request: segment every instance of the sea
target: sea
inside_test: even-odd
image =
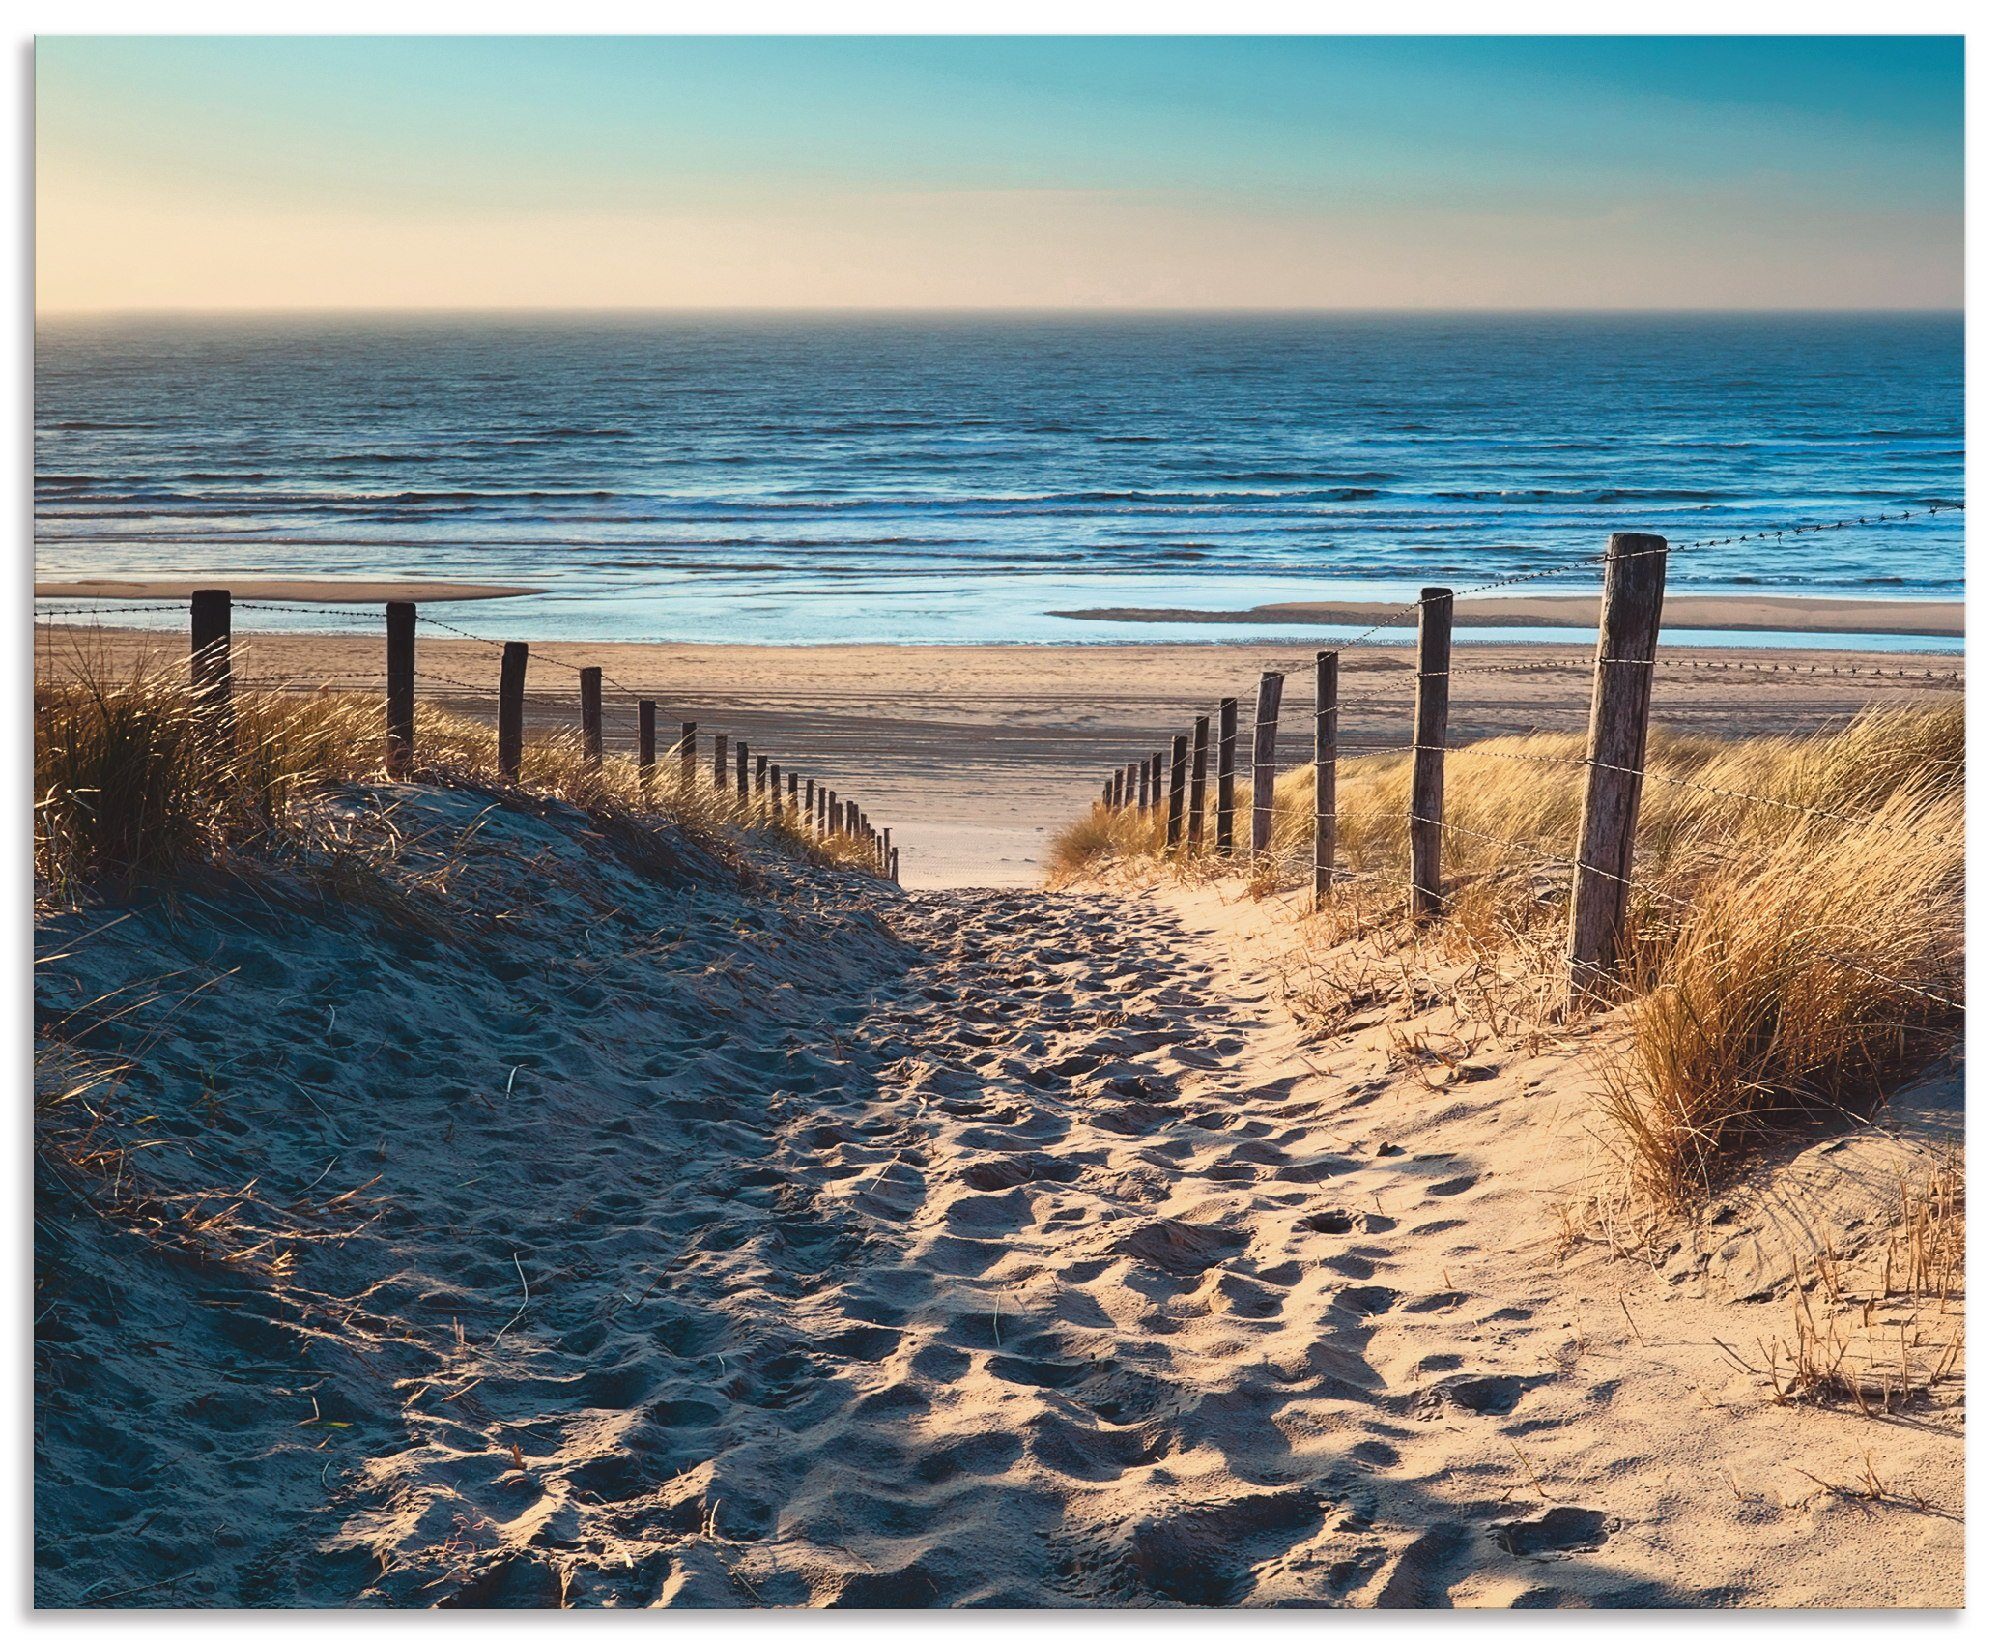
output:
[[[1653,530],[1682,543],[1913,509],[1908,520],[1689,549],[1670,560],[1670,589],[1907,599],[1963,596],[1964,516],[1930,506],[1964,496],[1964,323],[1954,315],[609,315],[45,317],[37,326],[34,406],[36,577],[422,577],[532,586],[532,597],[430,607],[484,637],[903,643],[1339,639],[1342,631],[1295,624],[1202,625],[1063,614],[1111,609],[1221,612],[1300,600],[1407,598],[1424,584],[1465,588],[1544,570],[1524,591],[1588,590],[1598,581],[1584,559],[1614,530]],[[1484,629],[1466,639],[1576,638],[1574,631]],[[269,612],[270,626],[328,626],[313,616]]]

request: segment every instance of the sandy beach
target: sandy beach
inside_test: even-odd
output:
[[[894,830],[909,887],[1038,884],[1049,834],[1089,803],[1112,766],[1163,748],[1177,724],[1231,693],[1251,703],[1262,670],[1289,670],[1279,733],[1280,761],[1305,759],[1310,746],[1312,645],[1200,643],[1126,646],[849,646],[793,647],[550,643],[533,646],[528,711],[531,731],[575,724],[576,665],[606,669],[606,744],[625,752],[637,742],[632,692],[656,698],[663,727],[691,719],[707,734],[721,731],[867,802],[873,820]],[[1654,700],[1655,723],[1736,735],[1814,727],[1872,704],[1930,699],[1958,689],[1959,658],[1750,647],[1664,650]],[[1451,699],[1454,737],[1583,727],[1588,718],[1590,647],[1461,645]],[[244,622],[236,634],[243,676],[362,689],[381,676],[382,642],[354,637],[260,634]],[[1407,740],[1414,672],[1406,653],[1369,648],[1343,657],[1341,745],[1356,751]],[[471,716],[493,717],[498,654],[490,644],[421,634],[419,690]],[[44,625],[37,630],[43,665],[58,668],[77,643],[103,650],[122,668],[146,654],[178,660],[182,636]]]

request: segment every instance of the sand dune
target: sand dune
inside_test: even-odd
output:
[[[127,1057],[138,1070],[105,1102],[119,1141],[164,1140],[120,1167],[56,1171],[42,1330],[41,1602],[685,1605],[1954,1603],[1961,1588],[1956,1387],[1894,1427],[1835,1410],[1777,1407],[1715,1348],[1783,1326],[1794,1235],[1772,1214],[1643,1261],[1562,1234],[1587,1162],[1577,1109],[1591,1037],[1496,1051],[1441,1086],[1398,1070],[1381,1018],[1317,1039],[1288,1012],[1297,930],[1287,907],[1218,890],[916,893],[765,860],[761,889],[688,847],[607,838],[564,805],[502,804],[477,791],[401,790],[393,894],[317,883],[308,865],[43,927],[38,1011],[64,1058]],[[1850,1235],[1887,1213],[1886,1182],[1927,1143],[1918,1119],[1889,1121],[1865,1173],[1829,1154],[1745,1191],[1783,1204],[1848,1181]],[[1868,1453],[1894,1493],[1869,1503],[1807,1481],[1856,1479]]]

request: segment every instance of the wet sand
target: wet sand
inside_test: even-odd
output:
[[[1956,637],[1964,635],[1963,601],[1851,599],[1807,596],[1690,594],[1666,596],[1663,622],[1667,628],[1802,634],[1879,634]],[[1389,628],[1414,628],[1414,617],[1405,606],[1381,602],[1314,601],[1267,604],[1236,611],[1203,611],[1174,608],[1112,607],[1060,611],[1053,614],[1081,619],[1202,624],[1320,624],[1340,626],[1380,623]],[[1601,605],[1597,595],[1540,595],[1469,596],[1454,601],[1454,627],[1524,626],[1597,628]]]
[[[686,719],[700,725],[704,760],[718,731],[861,800],[900,845],[906,886],[1038,884],[1049,836],[1090,801],[1113,765],[1164,750],[1172,734],[1227,693],[1242,698],[1246,732],[1260,672],[1288,670],[1277,748],[1281,762],[1304,760],[1311,743],[1311,644],[1220,643],[1114,646],[771,646],[546,643],[535,645],[529,679],[530,733],[576,723],[577,665],[604,667],[607,746],[622,753],[636,745],[635,695],[657,700],[663,745]],[[1935,700],[1958,689],[1959,658],[1747,647],[1663,650],[1654,700],[1656,724],[1728,735],[1797,730],[1845,717],[1870,704]],[[1590,693],[1590,644],[1459,646],[1452,685],[1453,737],[1585,727]],[[379,689],[382,641],[340,635],[258,635],[238,625],[239,671],[244,678]],[[1342,656],[1341,746],[1354,752],[1407,742],[1414,677],[1406,652],[1370,649]],[[420,692],[458,711],[492,719],[499,652],[486,642],[436,638],[419,629]],[[102,648],[113,666],[129,667],[143,651],[178,659],[184,637],[127,630],[42,627],[37,632],[45,666],[58,666],[77,643]]]
[[[236,598],[308,603],[379,602],[402,600],[423,603],[512,597],[545,591],[536,587],[426,580],[370,580],[216,577],[154,578],[134,580],[100,578],[36,582],[35,597],[44,599],[161,601],[184,599],[197,590],[225,583]]]

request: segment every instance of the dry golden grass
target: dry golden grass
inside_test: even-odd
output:
[[[237,690],[229,753],[218,757],[216,718],[189,689],[182,668],[147,667],[117,677],[97,659],[79,653],[60,682],[42,683],[35,692],[35,866],[40,894],[60,902],[91,892],[121,894],[199,861],[217,862],[295,834],[314,818],[310,797],[342,782],[385,779],[382,700],[374,694]],[[672,824],[714,852],[733,858],[737,839],[753,834],[820,863],[874,871],[873,847],[863,838],[817,837],[797,809],[741,802],[703,780],[683,784],[676,766],[660,766],[647,784],[630,758],[589,762],[574,732],[528,742],[517,783],[502,784],[493,729],[423,705],[416,720],[418,757],[409,779],[501,787],[572,802],[609,826]]]
[[[1635,1045],[1606,1069],[1606,1098],[1635,1187],[1656,1201],[1680,1201],[1701,1190],[1715,1165],[1805,1111],[1865,1106],[1955,1040],[1963,995],[1963,707],[1956,706],[1872,711],[1824,733],[1737,740],[1660,732],[1649,744],[1627,928]],[[1581,735],[1492,737],[1447,754],[1444,859],[1450,917],[1421,935],[1423,952],[1454,972],[1489,978],[1495,1018],[1532,1031],[1561,1002],[1561,947],[1583,782]],[[1408,754],[1343,760],[1336,775],[1340,879],[1333,902],[1308,927],[1320,946],[1393,936],[1406,952],[1419,940],[1402,922],[1408,875]],[[1059,883],[1125,860],[1205,874],[1223,864],[1167,854],[1159,825],[1097,805],[1055,839],[1050,866]],[[1304,883],[1310,871],[1314,772],[1302,765],[1277,780],[1272,851],[1254,863],[1235,861],[1253,891]],[[1316,986],[1335,1007],[1354,990],[1346,978]],[[1414,999],[1426,990],[1411,980],[1399,990]]]

